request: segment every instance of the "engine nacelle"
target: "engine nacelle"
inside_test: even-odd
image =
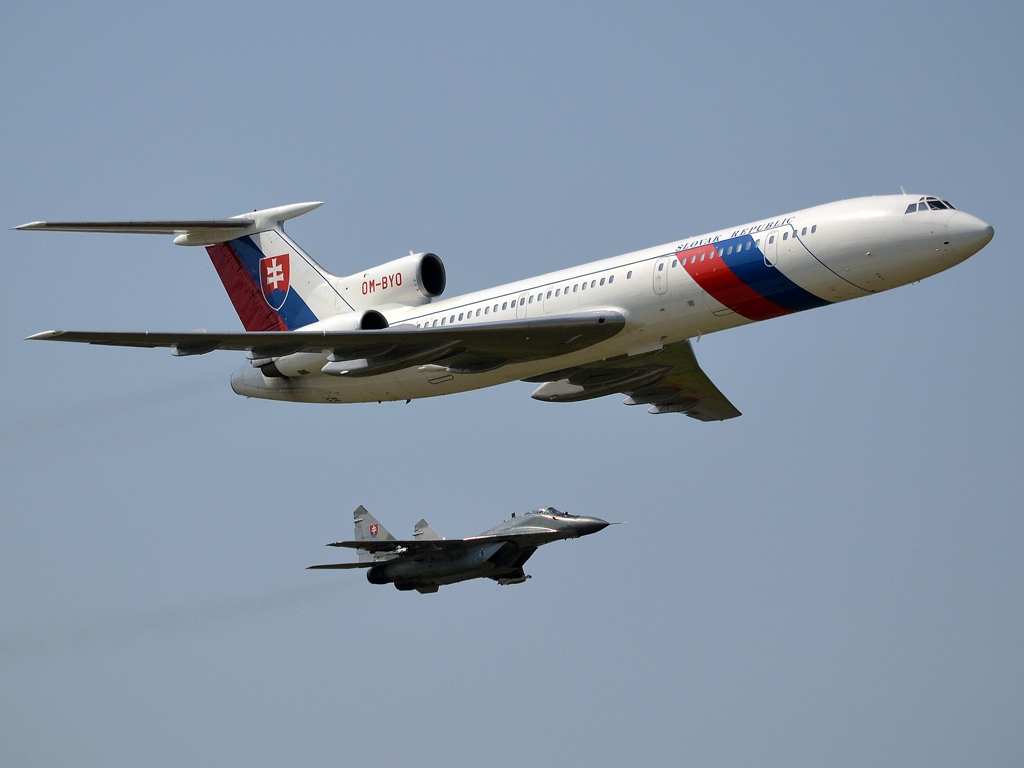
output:
[[[419,306],[441,295],[446,287],[446,273],[443,263],[439,257],[431,253],[421,253],[407,256],[350,276],[339,279],[337,284],[345,300],[356,309],[387,305]]]
[[[300,352],[279,357],[263,358],[250,357],[250,363],[254,368],[258,368],[268,377],[289,377],[305,375],[314,370],[319,370],[323,365],[323,355],[315,352]],[[373,309],[365,309],[336,316],[305,327],[305,331],[335,331],[378,330],[388,328],[389,324],[383,314]]]

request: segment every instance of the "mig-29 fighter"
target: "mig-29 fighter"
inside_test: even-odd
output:
[[[553,541],[584,536],[601,530],[612,523],[597,518],[571,515],[551,507],[536,510],[521,517],[515,517],[477,536],[452,540],[440,538],[422,518],[415,526],[413,540],[397,540],[362,505],[354,510],[355,540],[331,543],[327,546],[355,548],[359,557],[358,562],[351,563],[316,565],[310,569],[338,569],[367,568],[367,580],[374,585],[392,583],[400,590],[416,590],[422,593],[438,592],[439,586],[482,577],[490,578],[502,585],[521,583],[532,577],[524,573],[523,566],[539,546]]]

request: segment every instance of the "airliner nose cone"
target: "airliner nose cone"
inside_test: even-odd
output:
[[[962,258],[967,258],[980,250],[991,241],[994,235],[993,227],[980,219],[962,211],[956,211],[951,217],[947,226],[948,235],[952,246]]]

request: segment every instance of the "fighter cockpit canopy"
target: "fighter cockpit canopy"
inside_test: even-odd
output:
[[[573,517],[567,513],[562,512],[551,506],[543,508],[537,509],[525,514],[524,516],[537,514],[561,517]]]

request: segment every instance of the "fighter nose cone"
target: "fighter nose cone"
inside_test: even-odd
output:
[[[948,235],[951,244],[958,254],[965,258],[977,252],[991,241],[994,235],[993,227],[980,219],[962,211],[955,211],[951,217],[947,226]]]
[[[573,526],[579,536],[585,536],[602,530],[610,525],[610,523],[599,518],[583,517],[573,521]]]

